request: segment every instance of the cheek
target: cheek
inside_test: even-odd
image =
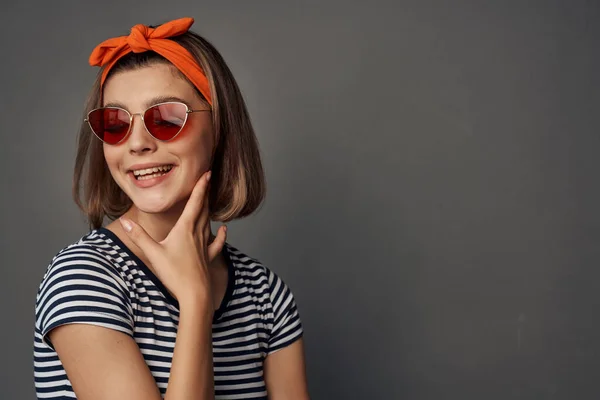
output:
[[[116,151],[115,152],[116,149],[111,146],[104,144],[103,146],[103,150],[104,158],[113,177],[114,179],[114,173],[118,168],[118,155]]]
[[[202,113],[202,115],[196,116],[200,119],[188,122],[189,126],[189,133],[184,136],[190,147],[193,147],[197,153],[203,155],[208,154],[210,159],[214,145],[214,132],[211,114],[206,113]]]
[[[210,166],[214,144],[211,130],[207,130],[199,133],[197,135],[186,137],[187,140],[182,141],[178,143],[179,153],[193,165],[197,168],[206,170]],[[198,171],[201,174],[205,171]]]

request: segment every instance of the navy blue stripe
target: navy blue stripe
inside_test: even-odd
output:
[[[154,333],[142,332],[136,331],[134,337],[135,335],[135,338],[143,339],[147,339],[158,340],[162,341],[175,343],[175,337],[169,337],[160,335],[161,331],[157,331]]]
[[[231,386],[241,386],[240,389],[243,389],[243,386],[246,385],[257,384],[255,383],[260,382],[264,379],[261,375],[256,377],[251,378],[235,379],[217,379],[215,376],[215,383],[220,383],[224,385]],[[235,389],[230,389],[230,391],[237,390],[237,388]]]
[[[256,393],[257,389],[255,388],[237,388],[233,390],[215,390],[215,395],[222,396],[228,396],[239,394],[237,395],[244,394],[249,394]],[[251,397],[245,397],[245,399],[249,399]],[[267,398],[265,397],[255,397],[258,398]],[[261,391],[265,390],[263,389],[264,390],[259,390]]]
[[[108,318],[104,316],[92,315],[86,315],[82,316],[78,316],[66,318],[63,318],[51,324],[46,328],[46,333],[58,326],[73,323],[105,324],[109,325],[118,326],[122,328],[127,331],[131,331],[131,327],[125,323],[114,319]]]
[[[222,371],[218,371],[215,375],[215,381],[219,377],[223,377],[234,376],[240,374],[240,370],[236,370],[228,371],[224,370]],[[252,368],[247,368],[243,370],[244,375],[245,374],[255,374],[262,371],[262,367],[254,367]],[[261,363],[262,365],[262,361],[261,359]],[[262,377],[262,372],[261,374]]]
[[[63,365],[59,363],[59,364],[49,367],[43,367],[39,366],[35,367],[35,372],[38,373],[42,373],[60,371],[64,371]],[[43,359],[36,359],[33,361],[38,362],[46,362],[51,361],[53,360]],[[38,379],[40,379],[39,376]]]
[[[245,346],[251,346],[263,344],[264,342],[263,340],[259,340],[258,337],[252,336],[251,335],[251,339],[244,342],[238,341],[226,344],[217,343],[216,344],[214,339],[213,342],[213,348],[217,349],[223,349],[240,347]],[[240,334],[239,338],[243,337]]]
[[[242,366],[248,364],[252,364],[252,365],[256,362],[262,362],[262,357],[259,357],[254,359],[232,360],[229,361],[221,360],[216,359],[213,363],[214,367],[222,368],[229,367],[237,367]],[[241,371],[240,371],[240,373],[245,373]]]
[[[42,383],[50,383],[54,381],[63,380],[67,378],[67,376],[65,372],[64,374],[47,377],[41,378],[43,377],[39,377],[35,379],[35,382]]]
[[[286,347],[290,345],[301,338],[303,336],[303,332],[301,331],[296,330],[292,332],[295,334],[287,340],[275,346],[270,346],[269,348],[269,352],[272,352]]]
[[[108,323],[113,323],[122,324],[121,320],[116,318],[121,318],[126,320],[130,317],[127,314],[121,311],[116,311],[112,309],[109,309],[100,303],[100,306],[86,305],[77,305],[65,307],[59,311],[62,313],[81,312],[86,312],[92,315],[102,316]],[[56,305],[63,304],[64,302],[68,303],[68,297],[66,302],[65,299],[60,299],[54,303]],[[81,316],[73,317],[80,321],[86,321],[86,315]],[[46,328],[46,333],[49,329],[51,328]],[[52,318],[54,316],[51,314]],[[110,318],[112,317],[116,319]]]
[[[164,326],[156,327],[156,325],[152,322],[148,322],[136,321],[135,324],[136,327],[145,328],[154,328],[163,332],[164,333],[177,333],[177,327],[175,326]]]
[[[52,393],[56,392],[57,393],[64,391],[69,391],[73,389],[70,386],[66,385],[59,385],[61,386],[45,387],[36,387],[36,391],[39,393]],[[35,381],[38,382],[37,378]]]

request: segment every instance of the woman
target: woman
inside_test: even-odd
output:
[[[48,266],[37,295],[34,353],[34,375],[38,398],[119,399],[256,399],[308,399],[305,374],[302,328],[292,293],[279,277],[226,242],[226,227],[220,227],[215,237],[211,232],[210,219],[225,222],[251,214],[264,198],[264,179],[256,140],[238,86],[219,53],[207,41],[189,30],[194,20],[183,18],[153,28],[142,25],[133,26],[130,35],[106,40],[93,51],[89,63],[102,67],[85,109],[85,119],[80,132],[74,179],[74,197],[88,218],[93,231],[60,252]],[[113,220],[102,228],[104,219]]]

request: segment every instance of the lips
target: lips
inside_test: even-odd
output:
[[[148,188],[159,184],[172,175],[172,171],[177,167],[173,164],[161,164],[155,163],[151,164],[147,163],[145,164],[138,164],[131,166],[128,170],[127,174],[136,186],[142,188]]]

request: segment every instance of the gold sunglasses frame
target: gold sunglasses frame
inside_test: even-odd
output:
[[[117,145],[122,143],[127,139],[131,132],[133,125],[133,118],[135,115],[139,115],[145,130],[152,138],[161,142],[167,142],[176,138],[184,128],[187,122],[189,114],[196,112],[211,112],[213,109],[208,109],[192,110],[186,103],[175,101],[164,102],[158,103],[147,108],[142,113],[132,113],[123,108],[114,106],[96,108],[89,111],[86,118],[84,120],[88,125],[94,136],[107,145]],[[185,119],[182,124],[179,130],[172,138],[165,140],[158,139],[150,132],[144,120],[144,114],[152,108],[168,104],[178,104],[186,107]],[[90,114],[96,111],[104,109],[120,110],[125,112],[129,117],[129,127],[127,132],[122,139],[115,143],[109,143],[103,140],[94,130],[89,120]]]

